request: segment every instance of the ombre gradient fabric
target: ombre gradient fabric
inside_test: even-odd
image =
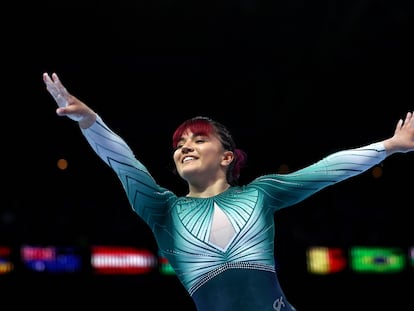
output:
[[[177,276],[194,301],[198,310],[239,310],[294,310],[287,300],[279,284],[275,268],[274,247],[274,213],[283,208],[294,205],[324,188],[364,172],[385,159],[386,153],[381,142],[362,147],[336,152],[309,166],[289,174],[270,174],[261,176],[242,186],[232,187],[220,194],[209,198],[178,197],[174,192],[158,185],[144,165],[136,158],[126,142],[111,130],[99,116],[96,121],[90,128],[81,130],[90,145],[99,157],[110,166],[121,182],[132,208],[148,225],[155,237],[161,253],[169,262],[175,271]]]

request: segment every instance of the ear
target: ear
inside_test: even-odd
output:
[[[231,151],[225,151],[223,155],[223,158],[221,163],[223,166],[227,166],[231,164],[231,163],[234,159],[234,153]]]

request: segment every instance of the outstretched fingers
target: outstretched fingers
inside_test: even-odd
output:
[[[58,77],[56,73],[53,73],[51,78],[47,73],[43,73],[43,79],[46,85],[46,87],[48,91],[52,96],[60,108],[61,107],[66,107],[68,104],[69,94],[65,87],[63,86]]]
[[[412,112],[407,112],[404,122],[404,125],[414,127],[414,113]]]

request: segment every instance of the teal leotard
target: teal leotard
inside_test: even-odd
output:
[[[158,185],[144,165],[135,156],[124,140],[114,133],[98,115],[96,122],[90,127],[81,131],[97,155],[112,168],[120,180],[133,210],[147,223],[153,233],[161,253],[170,263],[179,279],[192,298],[199,311],[222,311],[295,310],[288,302],[280,286],[275,269],[274,246],[274,213],[283,208],[296,204],[322,189],[363,172],[385,159],[386,153],[383,144],[377,143],[362,147],[336,152],[309,166],[289,174],[271,174],[260,176],[244,186],[234,186],[222,193],[208,198],[179,197],[173,192]]]

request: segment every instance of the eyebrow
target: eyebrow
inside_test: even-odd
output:
[[[212,135],[205,131],[199,131],[197,132],[192,132],[192,134],[191,135],[185,134],[187,132],[184,132],[181,136],[179,140],[183,140],[184,138],[182,137],[187,136],[191,137],[204,136],[208,136]]]

